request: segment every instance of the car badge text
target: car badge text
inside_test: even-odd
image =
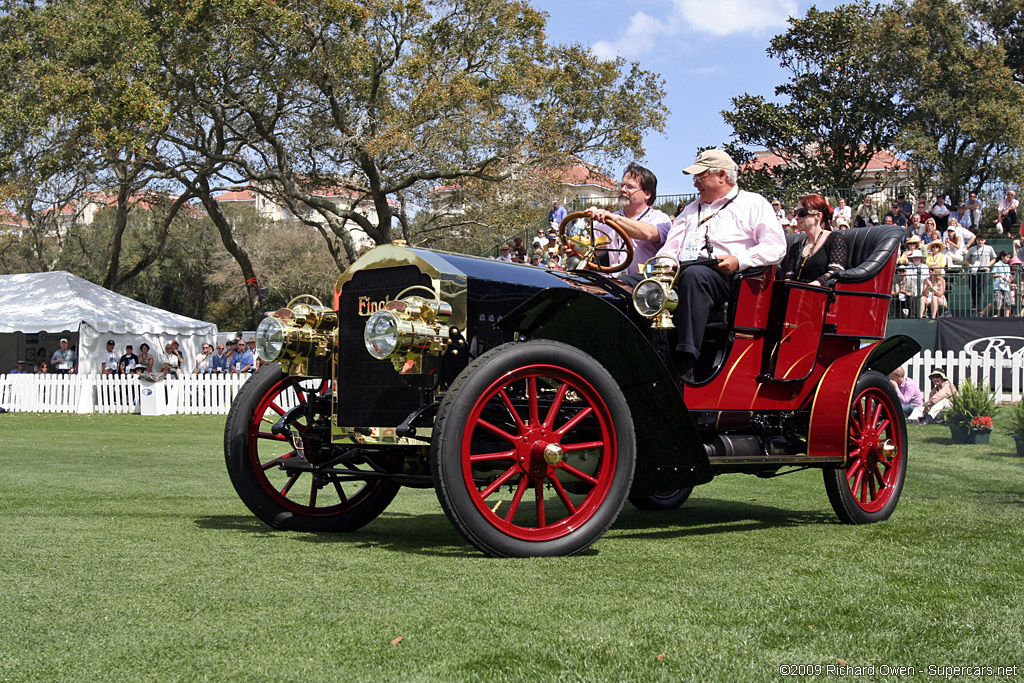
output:
[[[368,317],[379,310],[383,309],[390,301],[390,297],[380,300],[374,301],[368,296],[360,296],[358,299],[357,314],[362,317]]]

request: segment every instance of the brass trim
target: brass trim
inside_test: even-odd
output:
[[[417,428],[415,437],[403,437],[396,434],[396,427],[339,427],[332,424],[332,433],[331,440],[333,444],[347,444],[361,446],[429,446],[432,438],[432,427]],[[368,429],[371,434],[364,434]]]
[[[335,293],[340,292],[346,283],[351,281],[355,273],[365,270],[373,270],[410,265],[415,267],[431,279],[431,285],[438,299],[449,303],[453,309],[449,324],[462,330],[466,329],[468,313],[463,295],[467,289],[467,276],[455,266],[444,260],[444,252],[416,251],[404,246],[389,244],[376,247],[367,252],[353,263],[338,278],[335,284]],[[339,315],[346,314],[342,310]]]

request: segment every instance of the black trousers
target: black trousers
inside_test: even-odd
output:
[[[679,303],[673,314],[673,321],[678,334],[675,350],[688,355],[695,359],[699,357],[705,329],[712,310],[729,299],[733,278],[707,266],[701,264],[683,268],[675,287],[679,297]],[[634,286],[645,278],[638,274],[623,276],[621,280]]]
[[[986,294],[990,288],[991,278],[987,268],[970,274],[969,278],[969,282],[971,293],[972,308],[980,311],[983,307]]]

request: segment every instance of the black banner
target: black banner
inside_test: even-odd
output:
[[[937,320],[936,350],[942,352],[966,352],[971,355],[993,357],[1007,359],[1024,354],[1024,318],[974,318],[944,317]],[[1011,380],[1011,370],[1003,370],[1003,386],[1009,388]],[[955,383],[960,380],[951,376]]]

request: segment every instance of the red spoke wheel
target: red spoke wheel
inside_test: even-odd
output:
[[[907,441],[905,417],[894,389],[888,379],[878,372],[867,371],[858,380],[848,420],[848,462],[845,468],[824,469],[824,480],[829,499],[836,513],[843,522],[851,524],[871,523],[888,519],[894,510],[901,494],[905,478],[907,462]]]
[[[677,509],[683,505],[692,493],[693,487],[687,487],[671,491],[645,496],[630,496],[629,501],[637,508],[641,510],[658,511]]]
[[[624,398],[614,379],[593,358],[573,347],[546,339],[503,345],[486,353],[469,365],[450,387],[439,409],[431,452],[431,462],[439,500],[451,521],[470,542],[491,556],[544,556],[576,554],[592,545],[616,519],[628,493],[633,473],[635,450],[632,421]]]
[[[316,467],[335,452],[331,449],[329,401],[318,401],[328,390],[327,382],[320,379],[306,379],[286,375],[277,363],[262,366],[242,387],[231,406],[225,429],[225,459],[230,478],[240,498],[258,518],[274,528],[305,531],[353,531],[372,521],[390,504],[400,487],[391,481],[377,478],[351,479],[327,472],[316,472]],[[347,469],[371,472],[382,467],[374,462],[372,453],[357,453],[342,465]],[[287,414],[291,415],[286,433],[275,434],[271,428]]]

